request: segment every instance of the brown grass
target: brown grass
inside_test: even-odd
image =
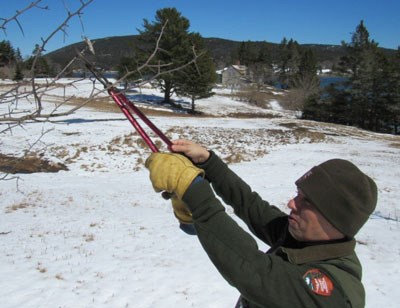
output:
[[[53,163],[43,158],[38,155],[33,154],[26,156],[20,157],[16,157],[8,155],[0,154],[0,172],[12,174],[23,173],[49,172],[57,172],[61,170],[69,170],[64,164],[58,163]]]
[[[39,262],[36,268],[40,273],[46,273],[47,271],[48,270],[44,267],[43,267],[41,263]]]
[[[7,207],[5,213],[11,213],[18,210],[27,208],[28,206],[29,208],[29,204],[25,202],[20,202],[22,203],[15,204],[11,206]]]
[[[89,242],[94,241],[95,238],[93,234],[84,234],[83,236],[86,242]]]
[[[95,98],[86,103],[84,107],[92,108],[98,111],[118,113],[122,113],[120,109],[113,100],[109,97],[104,97],[102,98]],[[147,116],[164,116],[171,117],[169,116],[180,117],[186,117],[201,116],[201,114],[197,114],[193,115],[194,114],[178,113],[173,113],[167,110],[165,111],[157,109],[157,110],[149,108],[144,108],[140,106],[135,106]],[[82,105],[87,99],[81,98],[73,98],[67,104],[77,106]]]
[[[307,128],[301,127],[297,127],[299,128],[294,129],[293,133],[299,141],[300,140],[308,138],[309,138],[312,143],[315,143],[324,141],[326,137],[325,134],[319,132],[311,131]]]

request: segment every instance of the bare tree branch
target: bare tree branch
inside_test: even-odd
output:
[[[73,12],[67,10],[67,17],[45,38],[41,38],[41,43],[36,50],[31,67],[30,72],[31,76],[29,82],[25,81],[10,85],[1,85],[0,90],[0,105],[1,109],[0,116],[0,123],[4,123],[0,130],[0,134],[9,134],[12,136],[14,128],[24,128],[24,124],[30,121],[46,121],[58,110],[59,104],[47,114],[42,115],[43,107],[42,99],[48,96],[50,91],[58,87],[57,81],[62,75],[77,59],[76,57],[67,64],[56,77],[48,80],[44,83],[37,83],[35,73],[35,69],[38,59],[40,58],[48,43],[59,31],[66,35],[66,29],[72,18],[78,16],[81,21],[82,29],[83,25],[81,18],[83,10],[94,0],[79,0],[80,5],[78,9]],[[16,11],[15,15],[9,18],[0,18],[0,27],[6,35],[6,27],[10,22],[15,21],[24,36],[24,31],[19,19],[22,14],[30,10],[36,8],[45,10],[49,7],[43,7],[39,5],[42,0],[37,0],[21,10]],[[21,160],[33,151],[37,152],[39,147],[41,152],[46,151],[47,145],[42,142],[42,137],[52,130],[42,130],[41,134],[32,143],[27,139],[27,145],[24,149],[22,157],[16,157],[15,159]],[[20,177],[0,172],[0,180],[16,180],[17,186]],[[72,100],[64,95],[63,104]]]
[[[72,12],[67,9],[67,16],[45,39],[41,38],[42,42],[36,49],[36,53],[33,60],[30,71],[31,78],[30,81],[30,86],[18,84],[17,85],[0,96],[0,104],[9,103],[11,98],[13,103],[23,98],[34,102],[37,107],[22,116],[10,111],[8,115],[1,115],[0,122],[12,122],[21,123],[28,120],[43,120],[48,119],[53,116],[65,115],[70,113],[55,114],[54,112],[42,115],[43,107],[42,99],[50,90],[56,86],[56,82],[62,75],[77,59],[75,56],[61,71],[55,78],[43,85],[38,85],[36,81],[35,70],[37,63],[49,41],[59,32],[65,33],[65,29],[72,18],[78,16],[80,19],[83,27],[83,23],[81,17],[83,10],[94,0],[79,0],[80,4],[79,8]],[[30,4],[29,6],[22,10],[12,17],[4,20],[2,26],[5,30],[5,26],[9,21],[16,20],[17,22],[19,16],[24,12],[35,7],[42,8],[38,6],[40,0]],[[28,88],[27,91],[20,91],[21,87]]]
[[[182,70],[188,66],[194,64],[202,54],[197,54],[194,48],[192,59],[178,67],[174,67],[174,63],[160,64],[152,64],[159,53],[169,52],[160,47],[168,21],[164,24],[158,37],[154,48],[144,62],[134,70],[127,70],[123,76],[102,88],[98,88],[99,83],[92,79],[93,85],[86,99],[78,104],[75,95],[67,95],[67,90],[81,80],[73,80],[67,83],[59,81],[68,69],[79,61],[88,61],[85,57],[86,51],[95,54],[95,42],[91,42],[86,36],[82,35],[82,39],[86,44],[85,48],[77,52],[75,56],[63,67],[55,77],[39,80],[36,75],[35,68],[48,43],[56,34],[61,32],[66,35],[66,29],[72,18],[79,18],[83,30],[82,12],[94,0],[79,0],[80,7],[72,12],[65,7],[68,16],[45,38],[41,38],[41,43],[36,50],[30,70],[30,80],[12,84],[0,85],[0,126],[0,134],[12,134],[14,129],[23,127],[30,122],[46,122],[58,117],[71,115],[81,108],[85,106],[99,96],[104,96],[108,89],[115,86],[136,74],[141,75],[146,69],[150,69],[155,73],[145,80],[141,80],[138,84],[139,87],[158,79],[163,75],[172,73]],[[30,9],[35,8],[47,9],[38,6],[41,0],[37,0],[22,10],[17,12],[13,17],[6,19],[0,19],[4,22],[0,26],[4,31],[11,20],[17,22],[23,32],[23,30],[18,20],[20,15]],[[25,156],[40,144],[43,136],[50,131],[42,131],[41,135],[33,142],[28,142],[24,152]],[[63,96],[56,98],[51,91],[63,87]],[[16,179],[15,177],[0,173],[0,180]]]
[[[5,18],[0,18],[0,19],[2,22],[0,25],[0,29],[2,29],[6,34],[6,26],[9,22],[14,21],[16,22],[23,35],[24,35],[23,27],[21,25],[18,19],[18,17],[27,11],[35,7],[36,8],[43,9],[45,10],[49,8],[47,7],[40,7],[39,4],[42,0],[37,0],[33,2],[26,7],[21,10],[17,10],[15,15],[7,19]]]

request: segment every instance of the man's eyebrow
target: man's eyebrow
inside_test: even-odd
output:
[[[305,196],[303,198],[305,202],[306,202],[312,205],[313,204],[311,200]]]
[[[297,191],[298,195],[302,197],[304,201],[312,205],[313,205],[313,203],[299,188]]]

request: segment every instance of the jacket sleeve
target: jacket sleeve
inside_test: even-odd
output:
[[[258,249],[257,243],[253,237],[242,229],[225,211],[224,207],[214,194],[208,181],[201,181],[190,186],[183,198],[184,201],[192,211],[192,215],[199,240],[210,259],[227,282],[238,290],[245,298],[259,306],[271,306],[276,307],[278,302],[280,307],[346,307],[334,301],[343,298],[337,295],[328,299],[314,295],[303,280],[303,276],[307,269],[293,264],[283,258],[275,255],[266,254]]]
[[[223,162],[215,153],[211,152],[210,157],[207,162],[199,167],[204,169],[206,173],[206,178],[210,181],[215,192],[225,203],[233,207],[235,214],[246,223],[249,229],[259,238],[271,246],[276,242],[282,233],[280,227],[282,224],[275,223],[288,216],[276,207],[271,205],[266,201],[262,200],[258,193],[252,191],[250,186],[246,183]]]

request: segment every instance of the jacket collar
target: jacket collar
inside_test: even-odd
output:
[[[294,264],[300,264],[316,262],[318,261],[331,259],[344,257],[350,255],[355,252],[354,251],[356,243],[355,239],[351,239],[343,242],[335,242],[331,243],[327,242],[319,244],[309,245],[302,248],[291,248],[280,246],[275,252],[275,254],[280,255],[286,255],[288,261]]]

